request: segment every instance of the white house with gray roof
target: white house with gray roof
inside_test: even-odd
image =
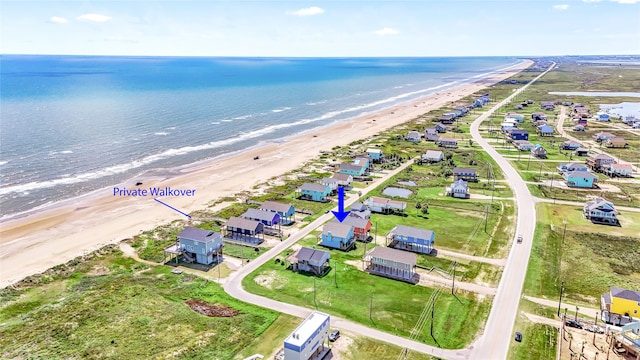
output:
[[[368,252],[364,257],[364,270],[372,274],[399,280],[415,284],[419,283],[419,274],[415,272],[417,258],[416,254],[387,247],[377,246]]]

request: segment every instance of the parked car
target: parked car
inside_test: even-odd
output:
[[[565,323],[566,326],[572,327],[580,329],[583,329],[583,325],[580,323],[574,320],[567,320]]]
[[[604,329],[596,325],[588,325],[584,327],[584,329],[590,332],[600,333],[601,334],[605,332]]]
[[[336,329],[329,335],[329,341],[334,342],[340,337],[340,331]]]
[[[520,332],[516,332],[515,337],[515,341],[520,342],[522,341],[522,334]]]
[[[518,234],[517,239],[517,243],[522,243],[523,239],[523,238],[521,234]]]

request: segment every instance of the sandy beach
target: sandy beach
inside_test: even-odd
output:
[[[176,219],[186,219],[182,215],[154,201],[152,197],[113,197],[113,188],[109,187],[84,196],[64,201],[23,216],[0,223],[0,287],[4,287],[107,244],[117,242]],[[223,158],[204,162],[184,169],[173,177],[144,179],[144,187],[157,186],[196,190],[195,196],[165,198],[170,205],[187,213],[205,208],[212,200],[250,190],[254,185],[299,167],[307,161],[317,156],[320,151],[369,137],[429,111],[449,104],[510,76],[531,65],[532,61],[525,61],[515,67],[476,82],[439,92],[413,102],[285,139],[282,143],[266,145]],[[256,161],[252,160],[256,156],[261,157]]]

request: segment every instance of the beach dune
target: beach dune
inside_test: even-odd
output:
[[[83,196],[63,201],[49,207],[0,222],[0,287],[4,287],[105,245],[117,242],[176,219],[187,219],[183,215],[155,201],[153,197],[113,196],[113,186]],[[171,206],[187,213],[205,208],[212,200],[249,190],[254,186],[270,178],[300,167],[305,162],[334,147],[371,136],[434,109],[441,107],[508,77],[531,65],[532,61],[525,61],[510,69],[475,82],[433,94],[415,101],[341,123],[325,127],[300,135],[287,138],[281,143],[264,145],[225,158],[208,161],[183,169],[177,174],[170,177],[144,179],[144,187],[154,187],[196,190],[193,196],[174,196],[161,199]],[[122,187],[134,187],[134,183],[115,185]]]

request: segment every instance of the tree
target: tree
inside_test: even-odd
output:
[[[417,201],[415,205],[416,211],[416,216],[418,216],[418,210],[421,209],[422,206],[419,201],[418,202]]]
[[[428,213],[428,204],[427,202],[423,202],[425,203],[421,204],[421,211],[423,215],[429,214]]]
[[[469,146],[472,147],[473,145],[473,140],[471,139],[469,139]]]

